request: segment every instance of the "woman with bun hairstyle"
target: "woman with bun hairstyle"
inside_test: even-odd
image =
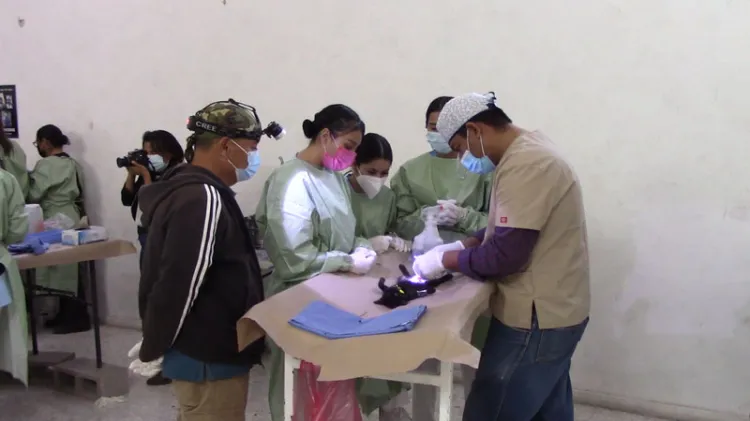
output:
[[[345,105],[335,104],[326,107],[315,115],[314,119],[303,121],[303,131],[310,144],[293,159],[286,162],[272,173],[266,182],[255,215],[264,246],[274,267],[273,273],[266,279],[264,287],[267,298],[322,273],[339,272],[368,273],[377,258],[368,240],[355,235],[356,219],[352,211],[350,191],[345,178],[340,172],[352,166],[356,156],[355,151],[361,142],[365,126],[357,113]],[[273,421],[283,421],[283,352],[269,340],[269,347],[271,351],[269,390],[269,403]]]
[[[34,144],[41,158],[29,175],[29,190],[26,203],[36,203],[40,205],[45,220],[53,217],[58,214],[63,214],[76,223],[84,216],[83,199],[83,181],[82,170],[76,161],[63,151],[63,147],[71,143],[58,127],[50,124],[42,127],[38,130]],[[90,321],[85,303],[69,298],[62,298],[60,302],[60,308],[56,317],[47,324],[54,328],[57,335],[90,330]],[[37,269],[36,274],[36,285],[69,292],[73,294],[82,294],[82,288],[79,282],[77,263]]]

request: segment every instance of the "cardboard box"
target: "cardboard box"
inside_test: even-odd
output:
[[[108,235],[106,229],[100,226],[92,226],[86,229],[74,230],[66,230],[62,232],[62,244],[64,245],[75,246],[108,240]]]
[[[297,358],[321,366],[320,381],[327,381],[408,372],[417,368],[421,363],[430,358],[477,367],[480,353],[469,343],[475,319],[487,309],[493,285],[475,281],[459,275],[452,281],[442,285],[435,294],[412,301],[410,305],[426,305],[429,309],[411,332],[331,340],[289,326],[288,321],[312,301],[323,300],[339,308],[364,317],[373,317],[391,310],[373,303],[381,295],[377,283],[380,277],[386,277],[388,286],[399,276],[398,264],[408,262],[408,253],[391,252],[379,256],[376,265],[368,275],[362,276],[350,274],[322,274],[276,295],[253,307],[238,323],[238,344],[241,349],[266,334],[287,353]]]

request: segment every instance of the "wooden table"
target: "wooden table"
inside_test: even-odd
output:
[[[78,246],[66,246],[59,244],[52,245],[46,253],[38,255],[26,254],[13,256],[24,276],[24,282],[32,341],[32,350],[29,356],[29,365],[49,367],[73,375],[78,379],[83,378],[96,381],[101,396],[114,396],[122,394],[122,368],[112,366],[107,368],[102,359],[98,295],[95,261],[135,254],[137,249],[131,242],[120,240],[109,240]],[[91,306],[96,358],[94,362],[84,359],[75,360],[75,354],[67,352],[39,352],[38,346],[36,314],[34,310],[34,298],[38,291],[42,291],[43,295],[71,297],[69,292],[39,287],[35,283],[35,269],[65,264],[82,264],[90,286],[91,303],[86,303]],[[117,384],[110,388],[111,392],[105,390],[108,385]],[[127,382],[127,371],[125,370],[125,379]],[[117,381],[110,380],[117,377]]]

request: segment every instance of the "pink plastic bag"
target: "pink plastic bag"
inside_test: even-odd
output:
[[[362,415],[360,411],[355,389],[355,379],[327,382],[317,381],[321,368],[303,360],[296,375],[295,388],[293,421],[362,421]]]

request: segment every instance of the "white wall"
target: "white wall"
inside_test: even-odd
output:
[[[717,420],[750,411],[748,356],[750,349],[750,174],[748,137],[750,100],[750,6],[744,1],[652,0],[422,1],[386,0],[363,2],[324,0],[291,3],[266,0],[132,0],[125,2],[0,0],[0,83],[18,84],[21,141],[31,155],[34,130],[51,121],[73,135],[72,153],[85,165],[91,211],[115,236],[136,239],[129,211],[119,205],[119,187],[125,173],[114,165],[115,158],[138,145],[142,131],[164,127],[184,139],[186,116],[209,102],[233,97],[256,105],[264,122],[274,119],[286,125],[290,135],[279,143],[267,139],[261,144],[263,165],[258,177],[238,189],[244,211],[251,213],[264,178],[277,164],[277,156],[291,157],[302,146],[301,121],[331,102],[345,102],[360,112],[370,128],[391,139],[398,164],[428,149],[423,137],[423,113],[428,102],[436,95],[495,90],[500,103],[521,127],[543,129],[569,152],[583,181],[590,225],[594,286],[592,322],[575,360],[574,381],[576,388],[641,406],[663,403],[716,411]],[[105,263],[108,320],[136,324],[137,265],[135,256]]]

